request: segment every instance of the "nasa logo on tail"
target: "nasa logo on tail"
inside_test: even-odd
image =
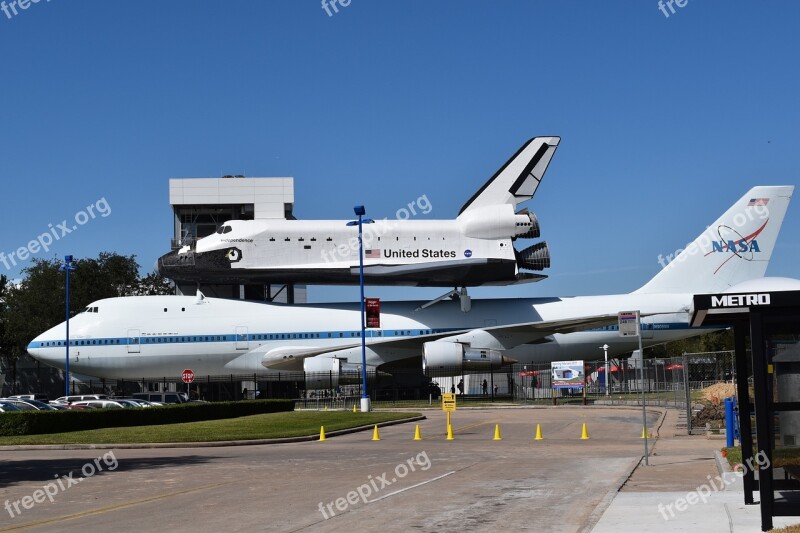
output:
[[[743,260],[750,261],[755,260],[755,254],[761,252],[757,239],[758,235],[764,230],[768,223],[768,218],[758,229],[748,235],[744,236],[735,229],[725,225],[718,226],[717,231],[719,237],[719,241],[712,241],[711,246],[711,250],[704,255],[707,256],[713,253],[728,253],[732,254],[723,261],[715,271],[715,274],[729,261],[735,257]]]

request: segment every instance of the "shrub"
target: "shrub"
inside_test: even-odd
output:
[[[0,436],[11,436],[68,432],[104,428],[168,424],[239,417],[267,413],[293,411],[295,402],[288,400],[252,400],[237,402],[191,403],[159,407],[128,409],[102,409],[6,412],[0,415]]]

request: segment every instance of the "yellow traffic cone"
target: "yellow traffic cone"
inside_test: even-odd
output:
[[[583,440],[589,440],[589,438],[590,438],[587,430],[586,423],[583,423],[582,427],[582,431],[580,439]]]
[[[321,441],[325,441],[326,439],[325,433],[324,426],[321,426],[319,440]]]
[[[357,411],[357,409],[355,403],[353,406],[353,411],[351,412],[356,413]]]
[[[376,425],[375,424],[374,428],[372,440],[374,441],[378,441],[381,440],[379,434],[378,426]]]
[[[454,440],[452,425],[448,424],[447,429],[447,436],[446,440]]]
[[[540,424],[537,424],[536,429],[535,441],[536,440],[543,440],[542,432],[541,429]]]
[[[415,430],[415,434],[413,440],[417,441],[422,440],[419,424],[416,424]]]
[[[499,424],[496,424],[493,441],[494,440],[502,440],[501,434],[500,432],[500,428]]]
[[[642,432],[640,439],[645,439],[646,437],[646,429],[647,428],[643,427]]]

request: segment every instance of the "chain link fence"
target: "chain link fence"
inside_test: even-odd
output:
[[[688,353],[676,357],[641,360],[634,358],[584,361],[583,387],[553,389],[551,363],[516,364],[493,371],[466,371],[459,368],[441,368],[424,373],[418,367],[388,368],[368,371],[368,393],[375,405],[392,407],[438,405],[443,392],[457,393],[460,404],[475,405],[498,403],[555,405],[568,404],[641,405],[643,392],[647,405],[681,408],[687,430],[691,431],[691,416],[700,407],[701,391],[713,384],[723,382],[734,383],[735,363],[733,351]],[[76,394],[101,393],[124,396],[139,392],[187,391],[192,399],[219,401],[265,398],[296,399],[298,409],[351,409],[361,398],[361,376],[359,370],[340,373],[328,372],[289,372],[196,376],[194,382],[188,386],[180,381],[179,376],[134,380],[94,379],[71,382],[71,393]],[[16,369],[16,384],[6,381],[4,393],[50,392],[54,398],[63,394],[63,377],[53,376],[54,369],[36,367]]]

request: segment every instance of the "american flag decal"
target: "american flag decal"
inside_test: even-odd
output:
[[[753,198],[755,199],[750,199],[748,203],[748,206],[766,206],[768,203],[769,199],[767,198]]]
[[[376,258],[376,259],[381,257],[381,250],[379,249],[366,249],[365,252],[365,258]]]

